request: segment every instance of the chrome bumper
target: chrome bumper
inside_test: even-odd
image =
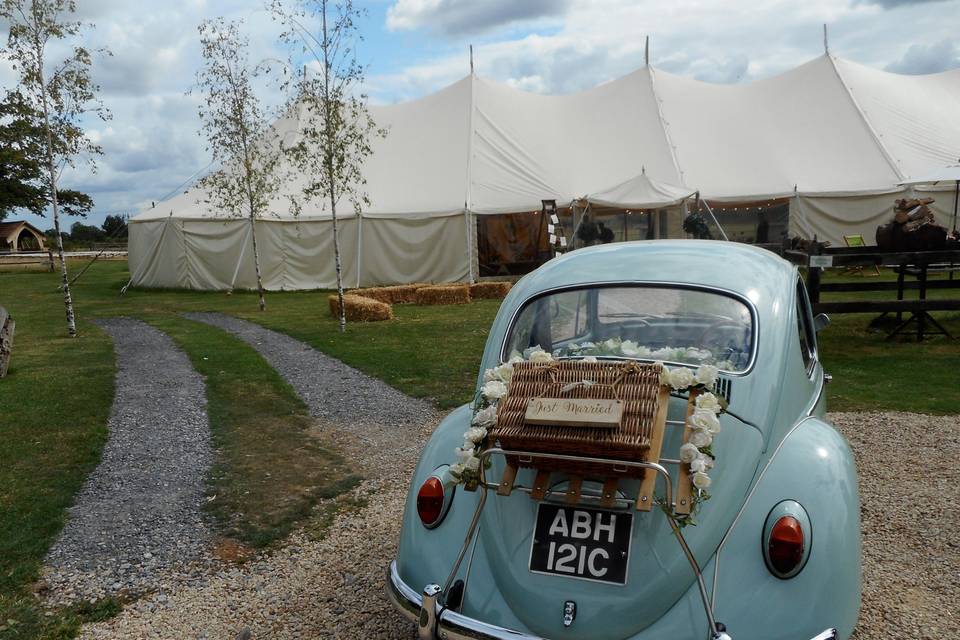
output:
[[[391,561],[388,573],[387,590],[390,599],[398,610],[410,620],[418,625],[418,640],[545,640],[539,637],[493,625],[467,617],[454,611],[444,609],[437,603],[436,598],[440,589],[435,585],[428,585],[422,594],[409,587],[400,577],[395,562]],[[837,629],[827,629],[809,640],[837,640]],[[724,633],[714,637],[730,640],[731,636]],[[428,607],[422,606],[426,599]]]

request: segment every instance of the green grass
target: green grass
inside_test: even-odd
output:
[[[828,387],[828,410],[835,411],[874,410],[905,411],[935,414],[954,414],[960,412],[960,340],[951,340],[941,336],[932,337],[919,344],[910,334],[889,341],[885,338],[895,325],[883,323],[876,327],[869,326],[877,314],[837,314],[831,317],[831,325],[819,334],[819,348],[825,369],[835,377]],[[862,300],[895,300],[895,291],[851,293],[828,293],[822,295],[823,301]],[[960,338],[960,313],[934,311],[933,316],[955,337]],[[881,276],[840,276],[833,272],[823,282],[858,281],[896,281],[896,276],[885,270]],[[960,296],[959,290],[929,290],[927,298],[944,298]],[[904,294],[907,299],[918,298],[918,292],[909,290]],[[931,279],[945,279],[945,275],[931,275]]]
[[[64,313],[54,278],[33,273],[13,276],[0,275],[0,301],[18,322],[9,376],[0,380],[0,583],[0,638],[47,637],[70,637],[81,617],[72,611],[54,619],[43,616],[27,586],[38,578],[40,564],[51,542],[63,525],[66,509],[88,473],[94,468],[106,436],[106,423],[112,401],[114,360],[110,339],[81,316],[79,328],[85,338],[77,340],[66,338]]]
[[[303,403],[251,347],[218,329],[179,317],[185,311],[222,311],[284,331],[393,384],[412,395],[431,398],[443,408],[468,400],[488,327],[499,303],[487,300],[463,307],[397,307],[397,320],[385,324],[351,325],[342,337],[327,311],[326,293],[303,292],[268,295],[268,312],[258,312],[255,295],[169,291],[119,291],[128,278],[125,262],[97,262],[74,286],[80,338],[68,339],[56,274],[26,271],[0,272],[0,301],[18,321],[9,375],[0,382],[0,549],[0,638],[70,638],[82,622],[110,613],[110,602],[81,605],[46,617],[29,589],[37,579],[44,555],[65,521],[65,509],[96,463],[106,437],[106,423],[112,401],[114,364],[111,341],[92,321],[98,317],[129,316],[144,319],[172,336],[207,380],[208,408],[218,455],[211,479],[209,508],[220,524],[221,532],[252,546],[262,546],[282,537],[310,515],[317,500],[338,495],[356,483],[338,454],[310,430],[310,421]],[[315,515],[320,530],[340,503],[335,502]],[[437,358],[423,359],[423,353],[443,354]]]

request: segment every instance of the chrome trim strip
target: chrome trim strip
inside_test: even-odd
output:
[[[400,577],[395,560],[390,562],[388,572],[387,589],[387,594],[389,598],[399,612],[412,622],[417,622],[422,604],[422,599],[419,593],[410,588]]]
[[[743,294],[726,288],[689,283],[662,281],[630,280],[588,282],[561,286],[545,289],[527,297],[517,304],[510,318],[498,356],[498,365],[509,360],[506,353],[507,345],[506,340],[509,336],[519,314],[529,303],[538,298],[560,292],[595,287],[609,288],[625,286],[646,286],[656,288],[679,288],[717,294],[732,298],[744,304],[751,313],[751,357],[746,368],[736,372],[721,370],[725,375],[733,377],[744,377],[751,373],[758,358],[760,333],[759,314],[755,305]],[[692,367],[690,363],[664,361],[664,364]],[[635,358],[639,361],[654,362],[641,358]]]
[[[746,509],[756,490],[762,481],[767,470],[784,444],[794,431],[811,419],[816,418],[812,414],[825,390],[825,385],[822,378],[819,383],[818,391],[813,402],[808,406],[806,416],[794,425],[780,441],[764,466],[736,515],[718,545],[714,555],[715,563],[711,596],[711,607],[716,608],[717,584],[718,580],[720,555],[728,538]]]
[[[444,610],[438,616],[436,636],[442,640],[544,640],[543,638],[485,623],[449,610]],[[387,588],[388,596],[400,613],[412,622],[418,623],[422,600],[421,596],[400,578],[395,561],[391,561],[388,571]],[[832,628],[825,630],[809,640],[837,640],[837,630]]]

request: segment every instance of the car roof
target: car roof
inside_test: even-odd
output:
[[[690,284],[727,290],[755,300],[750,290],[782,291],[795,280],[796,267],[770,251],[742,243],[707,240],[651,240],[605,244],[576,250],[548,262],[519,281],[515,287],[513,299],[526,299],[545,291],[562,287],[590,284],[609,284],[634,281]]]

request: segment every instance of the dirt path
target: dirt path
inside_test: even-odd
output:
[[[48,554],[44,579],[49,588],[48,599],[52,602],[92,600],[126,591],[135,593],[159,589],[165,581],[188,582],[203,573],[197,561],[205,556],[211,535],[201,510],[206,474],[212,459],[203,379],[169,337],[146,324],[132,319],[117,318],[99,322],[114,342],[118,366],[114,401],[108,424],[109,433],[100,464],[89,477],[69,512],[67,524]]]

